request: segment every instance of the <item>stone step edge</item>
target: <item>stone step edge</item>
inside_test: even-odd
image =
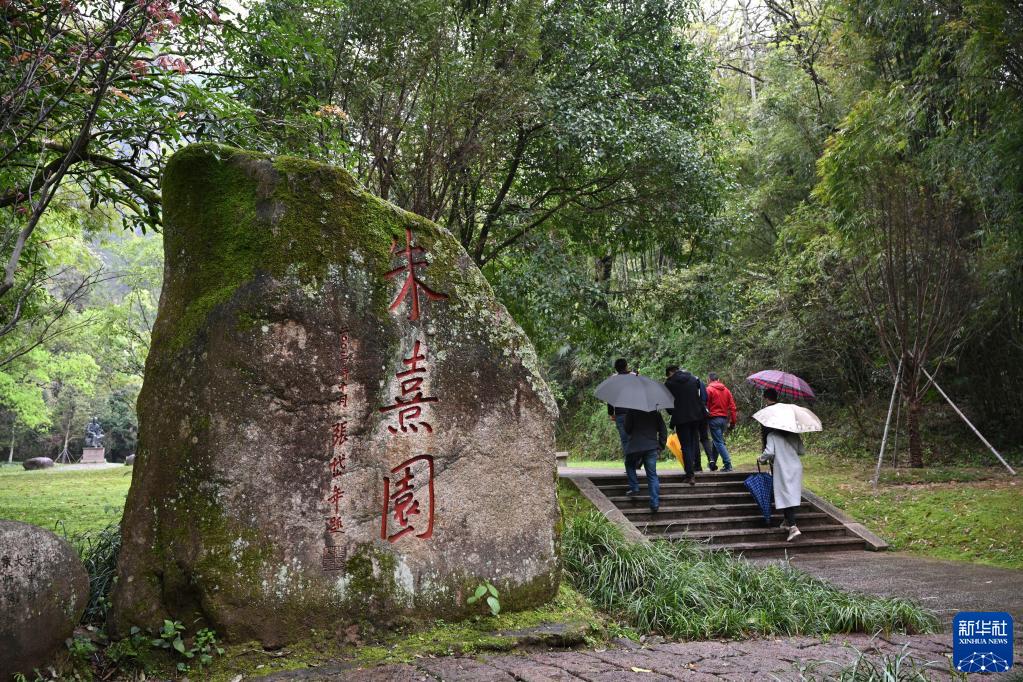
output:
[[[698,541],[710,538],[735,537],[781,536],[786,532],[781,529],[769,527],[767,528],[748,528],[693,531],[679,531],[678,533],[662,534],[663,536],[676,535],[689,538]],[[813,534],[824,532],[846,531],[845,527],[839,524],[820,526],[808,526],[804,529],[800,529],[804,535]],[[845,537],[855,537],[850,534]]]
[[[572,483],[581,494],[601,513],[610,521],[621,529],[625,538],[630,541],[642,544],[651,542],[594,483],[585,475],[563,475],[559,477]]]
[[[749,490],[743,486],[743,482],[727,482],[705,483],[697,482],[695,486],[690,485],[682,482],[665,482],[661,481],[660,487],[661,491],[668,490],[705,491],[712,493],[720,491],[726,492],[728,491],[745,492]],[[628,488],[628,484],[617,484],[613,485],[608,485],[598,486],[605,494],[616,495],[623,494]],[[640,482],[641,490],[646,488],[646,483],[642,481]]]
[[[690,498],[715,498],[738,499],[753,499],[751,493],[748,491],[720,492],[715,492],[711,491],[701,492],[696,491],[680,494],[676,493],[660,494],[661,499],[671,499],[684,500]],[[632,501],[644,501],[649,500],[649,494],[642,491],[635,496],[615,495],[606,495],[610,500],[627,502]]]
[[[683,506],[673,506],[662,502],[660,509],[662,514],[679,512],[686,513],[701,514],[713,511],[733,512],[737,513],[747,511],[751,515],[761,516],[759,507],[752,501],[747,504],[734,504]],[[648,506],[638,506],[620,509],[625,515],[650,514]],[[772,516],[782,517],[777,512],[773,512]]]
[[[716,523],[728,523],[748,521],[752,521],[762,522],[762,516],[758,514],[752,515],[717,517],[708,517],[697,519],[684,520],[672,519],[657,519],[646,521],[639,521],[644,527],[662,525],[696,525]],[[823,512],[809,512],[800,514],[798,519],[810,519],[831,518],[829,515]],[[664,513],[663,507],[657,516],[659,516]],[[778,516],[778,520],[781,521],[781,516]],[[649,515],[649,511],[645,512]]]
[[[762,516],[760,508],[752,499],[747,503],[725,504],[714,504],[680,505],[666,504],[662,499],[661,504],[661,513],[671,513],[678,512],[698,514],[702,514],[712,511],[732,512],[738,514],[748,514],[752,516]],[[622,507],[622,512],[627,516],[631,514],[650,514],[650,508],[647,504],[632,506]],[[800,505],[798,513],[817,511],[817,508],[811,505]],[[771,517],[782,518],[782,513],[776,510],[771,510]]]
[[[706,548],[715,551],[725,550],[733,552],[740,552],[748,550],[765,550],[784,549],[788,548],[798,550],[800,546],[807,547],[819,547],[832,545],[836,547],[864,547],[862,539],[854,537],[838,538],[807,539],[802,541],[798,538],[792,542],[781,541],[758,543],[740,543],[716,545],[707,545]]]

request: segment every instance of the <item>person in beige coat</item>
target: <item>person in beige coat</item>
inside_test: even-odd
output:
[[[758,460],[762,463],[773,462],[773,489],[775,508],[782,512],[785,519],[781,527],[789,530],[787,541],[791,541],[798,537],[801,533],[796,525],[796,513],[801,501],[803,468],[800,458],[804,453],[801,435],[776,429],[765,428],[766,434],[764,452]]]

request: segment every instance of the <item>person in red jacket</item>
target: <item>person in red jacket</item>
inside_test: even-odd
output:
[[[707,375],[710,381],[706,388],[707,398],[708,424],[715,451],[721,456],[724,467],[722,472],[728,472],[733,470],[731,459],[724,441],[725,430],[734,428],[737,422],[738,415],[734,399],[729,389],[719,380],[717,373],[711,372]]]

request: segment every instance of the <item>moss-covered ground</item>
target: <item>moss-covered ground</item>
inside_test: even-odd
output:
[[[572,624],[572,632],[581,633],[586,644],[594,646],[606,644],[610,636],[638,636],[633,631],[619,626],[593,608],[587,599],[571,588],[563,585],[554,601],[540,608],[516,613],[502,613],[495,617],[488,613],[460,623],[437,621],[430,623],[410,622],[401,627],[378,631],[373,631],[354,626],[334,632],[313,631],[302,641],[274,651],[264,650],[256,641],[224,646],[224,652],[200,669],[190,660],[189,678],[225,682],[246,677],[314,667],[331,666],[371,667],[382,664],[408,662],[421,657],[463,655],[514,650],[518,645],[518,639],[508,633],[551,623]],[[177,662],[186,660],[171,651],[153,650],[144,646],[145,668],[149,677],[178,678]],[[191,646],[191,640],[186,638],[186,646]]]
[[[804,483],[806,487],[836,505],[880,535],[896,550],[928,557],[968,561],[1009,568],[1023,569],[1023,483],[1000,466],[940,466],[917,469],[884,467],[876,490],[870,485],[875,469],[867,459],[842,456],[848,444],[818,435],[806,437],[808,452],[804,459]],[[735,467],[753,469],[759,446],[759,436],[750,430],[741,430],[728,440]],[[572,459],[571,466],[620,468],[619,462]],[[665,454],[658,470],[681,471],[680,467],[670,454]]]

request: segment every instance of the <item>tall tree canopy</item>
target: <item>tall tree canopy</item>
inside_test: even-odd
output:
[[[243,32],[231,36],[223,81],[261,115],[266,135],[277,150],[323,158],[348,166],[374,193],[448,226],[480,265],[491,262],[538,230],[570,230],[590,241],[598,251],[667,242],[684,249],[702,231],[717,202],[717,175],[713,161],[713,87],[704,58],[677,31],[686,21],[687,5],[671,0],[620,2],[577,0],[549,5],[533,0],[468,1],[422,0],[336,2],[332,0],[274,0],[251,6]]]

